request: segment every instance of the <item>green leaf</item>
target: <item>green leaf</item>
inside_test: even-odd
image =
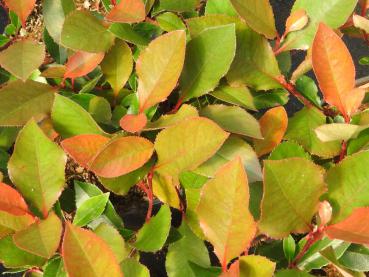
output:
[[[179,1],[165,0],[160,0],[160,3],[159,10],[165,10],[179,12],[189,12],[195,10],[196,6],[199,4],[199,0],[183,0]]]
[[[100,123],[105,124],[110,124],[112,117],[111,107],[109,102],[103,97],[94,96],[89,102],[88,112],[92,115],[93,119]]]
[[[183,276],[194,277],[198,276],[193,271],[190,265],[190,261],[194,263],[205,268],[210,267],[210,263],[209,254],[207,249],[203,241],[196,236],[187,225],[184,221],[178,230],[182,237],[179,241],[177,241],[169,246],[165,265],[168,276],[175,277],[181,277]]]
[[[188,30],[191,36],[191,38],[194,38],[201,34],[204,31],[210,28],[219,27],[226,25],[235,24],[236,32],[236,34],[238,30],[242,24],[242,23],[241,19],[237,16],[232,16],[221,14],[213,14],[209,15],[190,18],[186,20],[186,23],[188,27]]]
[[[208,118],[212,120],[225,130],[233,133],[254,138],[262,139],[263,137],[261,133],[259,122],[250,114],[241,108],[236,106],[216,105],[209,105],[200,111],[200,115]]]
[[[165,31],[170,32],[172,31],[186,29],[186,25],[183,22],[175,13],[169,12],[165,12],[156,17],[157,22],[158,22],[160,27]]]
[[[168,237],[170,229],[171,223],[171,213],[170,209],[167,205],[163,205],[157,214],[151,218],[149,222],[144,224],[144,226],[139,230],[137,234],[137,238],[134,244],[134,247],[141,251],[148,252],[155,252],[161,249],[164,245]]]
[[[43,277],[67,277],[67,274],[65,270],[63,261],[60,256],[51,260],[46,264]]]
[[[229,69],[235,54],[236,45],[235,26],[233,24],[206,29],[197,36],[192,39],[187,45],[185,65],[180,79],[181,97],[186,100],[206,94],[214,89],[217,85],[220,79],[227,73]],[[222,45],[222,47],[218,47],[218,45]]]
[[[108,30],[118,38],[120,39],[136,45],[147,46],[145,45],[149,44],[150,40],[133,28],[130,24],[126,23],[112,23]]]
[[[114,38],[113,34],[108,31],[97,18],[90,13],[86,11],[72,11],[67,17],[66,16],[61,35],[61,44],[66,47],[75,50],[95,53],[108,51],[114,42]]]
[[[296,157],[305,158],[309,160],[311,159],[309,154],[298,144],[292,141],[287,141],[278,145],[271,153],[268,159],[271,160],[282,160],[284,159]]]
[[[59,197],[65,185],[65,167],[67,159],[66,154],[46,136],[33,120],[30,120],[20,132],[16,141],[14,151],[8,164],[9,174],[10,178],[24,197],[46,217],[49,211]]]
[[[286,269],[284,270],[278,271],[275,276],[276,277],[310,277],[314,276],[306,272],[297,270],[298,269]]]
[[[328,199],[333,209],[332,223],[336,223],[348,217],[355,208],[364,207],[369,205],[369,199],[366,192],[369,191],[369,172],[365,170],[366,166],[369,161],[369,151],[363,151],[348,157],[343,160],[328,171],[326,177],[326,182],[328,185]]]
[[[60,44],[61,40],[61,35],[65,18],[67,15],[75,9],[74,0],[43,0],[43,16],[46,28],[51,37],[53,38],[56,43]]]
[[[366,129],[359,134],[357,138],[353,139],[348,142],[347,153],[349,155],[351,155],[361,150],[366,150],[369,143],[369,129]]]
[[[32,117],[37,121],[41,120],[50,112],[54,96],[55,90],[50,86],[40,83],[32,81],[27,81],[24,83],[21,81],[13,81],[0,90],[0,126],[21,126],[28,122]]]
[[[225,85],[221,85],[223,86],[220,86],[211,93],[211,95],[218,99],[227,103],[239,106],[243,108],[251,110],[256,111],[256,107],[255,107],[252,94],[246,86],[237,87],[233,87]]]
[[[311,154],[319,156],[323,158],[332,158],[340,153],[341,146],[341,142],[336,141],[332,142],[323,142],[319,140],[314,129],[326,123],[326,117],[318,109],[314,108],[305,108],[300,111],[296,113],[289,119],[289,123],[285,138],[292,141],[296,142],[305,148]]]
[[[357,0],[326,0],[322,6],[320,2],[312,2],[309,0],[297,0],[294,5],[291,11],[292,12],[299,10],[305,10],[309,18],[309,24],[302,30],[290,33],[282,46],[284,50],[299,49],[308,49],[311,45],[319,25],[322,22],[333,29],[337,28],[344,24],[353,11],[357,3]]]
[[[46,258],[51,258],[58,249],[62,233],[62,224],[59,218],[52,212],[46,219],[35,223],[27,228],[18,232],[13,236],[13,240],[16,246],[30,253]]]
[[[289,93],[283,89],[274,89],[274,90],[267,92],[264,93],[259,91],[253,94],[254,98],[254,104],[257,110],[258,109],[264,109],[287,104],[289,100]]]
[[[239,256],[248,247],[256,232],[256,224],[249,210],[249,191],[247,177],[240,159],[236,159],[228,163],[218,170],[213,179],[207,182],[202,189],[201,196],[197,209],[200,225],[207,239],[214,247],[214,251],[222,265],[223,270],[226,269],[227,264],[233,259]]]
[[[245,277],[251,277],[255,276],[266,277],[273,276],[275,270],[276,264],[268,259],[262,256],[250,255],[246,256],[242,256],[239,260],[240,276]]]
[[[44,61],[45,55],[45,46],[36,42],[32,40],[26,39],[14,43],[6,49],[0,52],[0,65],[5,69],[21,80],[26,81],[33,71],[37,70],[41,65]]]
[[[314,80],[309,77],[304,75],[299,78],[296,82],[296,89],[306,98],[313,103],[318,107],[320,107],[322,103],[320,102],[322,102],[318,94],[318,88],[314,81]]]
[[[168,128],[162,131],[157,135],[155,143],[155,149],[158,156],[158,163],[155,170],[160,174],[174,177],[178,176],[181,172],[188,170],[193,170],[214,155],[227,138],[229,134],[225,132],[217,125],[210,120],[205,118],[198,117],[182,121],[176,125]]]
[[[208,0],[206,4],[205,10],[205,14],[207,15],[214,14],[225,14],[231,16],[237,16],[237,12],[236,11],[229,0]]]
[[[266,38],[250,29],[244,22],[237,30],[237,49],[235,57],[227,76],[229,83],[233,86],[238,86],[245,85],[250,86],[258,90],[267,90],[281,87],[277,80],[277,79],[281,74],[273,51]]]
[[[150,273],[148,269],[143,265],[134,259],[132,258],[128,258],[121,263],[121,267],[122,271],[124,274],[124,276],[145,277],[150,277]]]
[[[240,0],[230,0],[234,7],[238,13],[247,23],[253,30],[266,36],[267,38],[272,39],[277,36],[277,31],[275,25],[274,16],[272,7],[269,2],[269,0],[252,0],[247,2]]]
[[[104,60],[101,64],[101,69],[105,76],[107,81],[109,82],[116,96],[119,92],[123,88],[127,81],[132,71],[133,67],[133,59],[131,50],[129,46],[124,42],[120,40],[116,40],[115,44],[109,51],[105,56]]]
[[[330,124],[325,124],[320,126],[315,129],[315,132],[317,136],[320,140],[324,142],[337,141],[347,141],[352,138],[356,138],[359,133],[363,130],[368,128],[369,126],[362,126],[350,124],[342,123],[332,123]]]
[[[17,136],[20,129],[21,128],[15,127],[0,127],[0,147],[5,150],[7,150],[11,147],[12,147],[15,141]]]
[[[44,258],[37,256],[22,250],[17,247],[14,243],[11,236],[7,236],[0,240],[0,260],[3,265],[8,268],[33,267],[31,266],[40,267],[47,261]]]
[[[248,177],[248,181],[251,183],[262,180],[262,173],[259,161],[255,152],[251,146],[241,138],[234,136],[230,136],[225,142],[222,147],[218,150],[216,154],[207,161],[201,165],[194,171],[195,173],[209,177],[213,177],[216,171],[222,166],[228,162],[235,159],[235,158],[240,157],[243,165]]]
[[[67,138],[78,135],[83,134],[93,134],[106,135],[106,133],[101,129],[88,112],[79,105],[73,101],[63,96],[56,94],[51,116],[53,121],[53,125],[56,131],[61,134],[62,138]]]
[[[295,255],[296,248],[296,244],[294,239],[290,234],[289,236],[283,239],[283,249],[286,259],[290,262],[294,259]]]
[[[289,233],[303,233],[311,230],[311,222],[312,218],[317,211],[320,197],[326,189],[323,177],[324,170],[307,159],[301,158],[290,158],[278,161],[273,161],[269,160],[264,162],[264,194],[262,202],[261,215],[259,226],[260,231],[265,234],[274,238],[282,238],[287,237]]]
[[[341,264],[345,267],[350,269],[354,271],[363,272],[369,271],[369,250],[367,246],[362,245],[358,245],[352,244],[339,259],[340,264]]]
[[[107,203],[109,199],[109,193],[105,193],[105,194],[92,197],[88,199],[82,203],[80,205],[77,209],[75,216],[73,220],[73,224],[77,226],[82,227],[88,224],[100,216],[104,211]]]
[[[51,37],[46,28],[45,27],[43,34],[43,39],[46,47],[46,51],[53,57],[56,62],[57,63],[61,65],[65,63],[68,57],[67,49],[54,42],[53,38]],[[59,75],[61,78],[64,74],[65,69],[64,67],[60,67],[60,69],[64,69]]]

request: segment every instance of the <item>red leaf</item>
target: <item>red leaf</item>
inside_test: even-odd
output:
[[[321,23],[313,43],[312,50],[312,62],[314,71],[317,78],[324,97],[327,103],[337,107],[348,122],[351,114],[355,112],[359,107],[364,96],[364,91],[355,89],[355,67],[349,51],[339,36],[331,29],[322,23]]]
[[[328,226],[326,230],[326,234],[332,239],[338,239],[354,243],[363,244],[369,244],[369,207],[364,208],[359,208],[355,210],[349,217],[342,221],[336,224]]]
[[[108,21],[124,23],[135,23],[140,22],[144,20],[146,16],[144,3],[140,0],[121,0],[120,3],[113,8],[106,17]]]
[[[75,78],[84,76],[91,72],[92,71],[100,64],[104,57],[105,53],[92,53],[84,52],[80,51],[69,57],[68,61],[66,65],[66,71],[64,75],[64,79],[69,78],[75,79]]]
[[[4,0],[7,7],[11,10],[17,14],[21,21],[23,26],[25,26],[25,23],[28,17],[31,13],[34,8],[36,1],[37,0]]]
[[[141,113],[137,115],[125,115],[120,121],[120,125],[122,129],[128,132],[132,133],[136,133],[140,131],[146,126],[147,122],[147,118],[145,114],[143,113]]]
[[[13,215],[20,216],[27,214],[30,214],[28,207],[25,201],[20,193],[10,186],[3,183],[0,183],[0,210],[7,212]]]

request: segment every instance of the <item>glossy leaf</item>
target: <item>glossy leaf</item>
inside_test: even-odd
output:
[[[67,274],[65,270],[63,261],[60,256],[56,258],[51,260],[46,264],[43,277],[67,277]]]
[[[290,233],[303,233],[310,230],[312,218],[318,209],[319,201],[320,196],[325,192],[326,188],[323,178],[323,170],[318,166],[306,159],[302,158],[290,158],[278,161],[265,161],[264,166],[264,194],[262,202],[261,217],[259,224],[259,228],[261,232],[275,238],[284,238]],[[300,191],[304,191],[303,195]]]
[[[256,225],[252,216],[249,210],[249,193],[247,177],[240,160],[236,159],[223,166],[216,174],[213,179],[206,183],[202,189],[200,201],[197,210],[201,227],[208,241],[212,243],[215,252],[224,270],[228,263],[248,248],[256,232]],[[227,186],[223,186],[226,182]]]
[[[180,79],[181,97],[185,100],[204,95],[213,90],[217,85],[220,79],[227,73],[229,69],[235,54],[236,44],[235,28],[234,24],[230,24],[207,29],[206,29],[197,36],[192,39],[187,45],[185,65]],[[222,45],[222,47],[218,47],[218,45]]]
[[[270,154],[271,155],[267,158],[270,160],[282,160],[288,158],[299,157],[304,158],[311,159],[309,154],[305,151],[303,147],[296,143],[292,141],[285,141],[277,146]]]
[[[349,51],[343,42],[336,33],[324,24],[320,24],[312,48],[312,62],[315,74],[317,78],[325,100],[330,104],[338,108],[339,111],[347,118],[358,109],[364,96],[364,91],[359,89],[354,90],[355,84],[355,67]]]
[[[186,29],[186,27],[182,20],[174,13],[170,12],[165,12],[156,17],[157,22],[158,22],[160,27],[165,31],[170,32],[172,31]]]
[[[131,133],[137,133],[144,129],[145,125],[146,127],[147,119],[145,113],[141,113],[137,115],[130,114],[123,117],[121,119],[119,123],[120,123],[120,127],[124,130]]]
[[[171,0],[160,0],[160,8],[166,10],[178,12],[189,12],[194,10],[199,3],[199,0],[190,0],[174,1],[174,2]]]
[[[269,0],[254,0],[246,2],[241,0],[231,0],[231,2],[238,13],[247,23],[251,28],[255,30],[255,31],[264,35],[270,39],[274,38],[277,34],[272,7],[269,2]]]
[[[64,78],[69,78],[76,79],[74,78],[85,76],[96,68],[104,58],[104,53],[93,53],[83,52],[79,51],[81,52],[77,52],[69,58],[67,63],[66,64],[66,70],[64,74]]]
[[[184,31],[174,31],[159,37],[150,43],[145,50],[141,53],[137,63],[136,71],[139,79],[138,88],[138,94],[140,106],[140,111],[142,112],[148,108],[165,100],[176,86],[176,85],[184,64],[186,36]]]
[[[14,43],[5,50],[0,52],[0,65],[16,77],[24,81],[28,79],[32,72],[38,69],[44,61],[45,57],[45,47],[37,42],[29,39],[25,40],[22,40]]]
[[[116,40],[114,46],[107,53],[104,59],[101,64],[101,69],[114,91],[115,95],[118,95],[119,91],[123,88],[132,72],[133,66],[133,59],[131,50],[129,46],[124,42],[120,40]]]
[[[251,277],[255,276],[266,277],[273,276],[276,265],[275,263],[262,256],[250,255],[246,256],[244,256],[239,259],[240,275],[240,276],[245,277]]]
[[[333,124],[328,124],[322,125],[315,129],[315,132],[317,136],[320,140],[324,142],[335,141],[343,141],[341,140],[347,141],[352,138],[356,138],[359,133],[363,130],[368,126],[363,126],[341,123],[331,123]]]
[[[155,145],[155,149],[158,156],[158,163],[156,167],[157,172],[163,175],[178,176],[182,171],[194,169],[207,160],[218,150],[227,138],[229,134],[225,132],[217,125],[208,119],[199,117],[189,120],[185,120],[174,126],[168,128],[160,132],[156,138]]]
[[[238,14],[232,5],[230,0],[208,0],[206,4],[205,13],[206,15],[213,14],[226,14],[231,16],[235,16]]]
[[[254,139],[254,144],[255,152],[260,156],[264,155],[271,152],[282,140],[287,129],[288,121],[288,117],[285,109],[281,106],[279,107],[273,108],[267,111],[259,120],[259,122],[263,139],[259,140]]]
[[[26,214],[16,215],[3,210],[0,210],[0,238],[2,238],[17,231],[19,231],[25,229],[30,225],[35,222],[35,218],[30,214]]]
[[[218,99],[227,103],[239,106],[243,108],[253,110],[255,111],[256,109],[251,92],[249,90],[246,86],[237,87],[225,86],[221,86],[214,90],[211,94],[211,95]]]
[[[161,249],[166,241],[168,237],[170,229],[171,219],[171,213],[169,208],[167,205],[163,205],[157,214],[151,218],[149,222],[144,224],[144,226],[138,231],[134,245],[136,249],[146,252],[155,252]],[[155,234],[155,236],[152,235]]]
[[[113,34],[108,31],[102,24],[99,20],[90,13],[86,11],[72,11],[66,18],[63,27],[61,35],[61,44],[66,47],[72,49],[76,51],[82,51],[96,53],[105,52],[110,49],[114,42],[114,38]]]
[[[62,245],[62,255],[66,270],[69,276],[73,277],[92,276],[90,277],[113,276],[123,276],[120,269],[118,262],[113,252],[105,242],[91,231],[76,227],[67,222]]]
[[[155,173],[153,177],[152,184],[153,192],[156,197],[163,203],[168,205],[173,208],[180,209],[180,201],[176,188],[175,184],[173,184],[173,178],[170,176],[165,176]]]
[[[114,139],[110,141],[105,137],[98,135],[80,135],[65,140],[62,142],[62,146],[67,153],[74,159],[83,166],[94,172],[99,176],[107,178],[114,178],[131,172],[139,168],[149,160],[153,152],[153,146],[151,142],[141,137],[122,137]]]
[[[261,133],[260,126],[257,120],[250,114],[241,108],[233,106],[219,105],[209,105],[200,111],[200,115],[208,118],[212,120],[225,130],[229,132],[246,136],[254,138],[261,138],[263,137]]]
[[[0,195],[2,196],[0,199],[0,210],[3,211],[7,212],[14,215],[19,216],[27,214],[31,214],[26,203],[22,195],[16,190],[10,186],[6,184],[2,183],[0,183]]]
[[[59,218],[54,213],[50,213],[48,217],[44,220],[37,222],[30,226],[26,229],[18,232],[13,236],[13,240],[16,246],[26,251],[41,257],[47,258],[51,258],[58,249],[62,233],[62,224]]]
[[[16,13],[20,19],[23,25],[25,25],[25,23],[28,17],[31,13],[34,8],[35,4],[36,4],[36,0],[5,0],[5,3],[8,8]]]
[[[367,246],[357,245],[351,245],[344,254],[340,257],[339,261],[343,266],[352,270],[362,272],[364,271],[368,271],[369,267],[368,259],[369,257],[369,253],[368,248]]]
[[[132,258],[128,258],[121,263],[121,267],[123,274],[124,272],[124,276],[147,277],[150,277],[150,273],[148,269],[143,265],[134,259]]]
[[[64,152],[46,136],[33,120],[30,120],[20,132],[16,141],[14,151],[8,163],[9,175],[11,179],[23,196],[46,217],[49,211],[59,197],[65,185],[65,167],[67,158]]]
[[[127,23],[136,23],[144,20],[146,16],[145,10],[145,6],[142,0],[121,0],[120,3],[113,7],[110,11],[106,16],[106,20],[114,22]]]
[[[107,203],[109,199],[109,193],[108,193],[100,195],[96,196],[95,196],[88,199],[82,203],[80,205],[77,209],[75,216],[73,220],[73,224],[77,226],[82,227],[88,224],[92,221],[99,217],[104,211]]]
[[[307,15],[305,10],[301,9],[293,12],[291,14],[287,19],[285,29],[285,34],[303,29],[308,23],[309,19]]]

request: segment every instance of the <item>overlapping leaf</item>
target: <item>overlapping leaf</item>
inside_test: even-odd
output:
[[[104,58],[104,53],[91,53],[85,52],[79,51],[81,52],[77,52],[69,58],[67,63],[66,64],[66,70],[64,74],[64,78],[70,78],[74,79],[86,75],[95,69],[101,62]]]
[[[144,20],[146,15],[145,10],[145,6],[142,0],[121,0],[120,3],[113,7],[107,15],[106,18],[108,21],[124,23],[136,23]]]
[[[28,17],[31,13],[34,8],[35,4],[36,4],[36,0],[5,0],[5,3],[8,8],[16,13],[19,17],[23,25],[24,27],[25,25],[25,23]]]

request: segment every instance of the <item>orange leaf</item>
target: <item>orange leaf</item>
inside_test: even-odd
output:
[[[111,248],[99,237],[91,231],[74,226],[71,223],[67,222],[62,247],[62,255],[66,271],[70,277],[82,277],[86,276],[93,277],[107,276],[122,277],[123,275],[121,272],[118,262]]]
[[[336,224],[328,226],[326,230],[326,234],[333,239],[338,239],[354,243],[363,244],[369,244],[369,208],[368,207],[364,208],[355,209],[353,213],[349,217],[342,221]]]
[[[320,88],[327,103],[337,107],[348,122],[351,114],[357,110],[363,98],[363,92],[355,90],[355,67],[349,51],[339,36],[331,29],[322,23],[321,23],[313,43],[312,50],[312,62],[314,71],[319,83]]]
[[[37,0],[5,0],[5,3],[8,8],[17,14],[21,21],[23,26],[25,26],[25,23],[28,17],[31,13],[34,8],[36,1]]]
[[[270,152],[281,142],[283,138],[287,128],[288,122],[288,117],[286,112],[283,106],[279,106],[281,107],[276,107],[269,110],[261,117],[259,121],[262,135],[265,139],[254,139],[254,145],[256,153],[261,156]]]
[[[61,144],[65,151],[79,164],[94,172],[96,175],[107,178],[114,178],[131,172],[141,167],[151,158],[153,151],[153,144],[145,138],[133,136],[127,137],[121,137],[111,140],[99,135],[78,135],[64,140]]]
[[[287,33],[300,30],[306,26],[309,20],[305,10],[300,9],[293,12],[291,14],[287,19],[286,24],[285,34],[287,34]]]
[[[120,125],[122,129],[126,131],[131,133],[135,133],[140,131],[146,126],[147,122],[147,118],[145,114],[143,113],[141,113],[137,115],[131,115],[133,114],[127,115],[125,115],[120,121]]]
[[[69,78],[75,79],[75,78],[84,76],[91,72],[92,71],[100,64],[103,59],[105,54],[103,53],[92,53],[84,52],[80,51],[69,57],[68,61],[66,65],[66,70],[64,75],[64,79]]]
[[[106,20],[114,22],[127,23],[135,23],[143,21],[146,17],[145,6],[142,0],[121,0],[120,3],[113,8],[106,17]]]
[[[0,210],[3,211],[7,212],[13,215],[20,216],[27,214],[30,214],[28,207],[25,201],[20,193],[10,186],[0,182]]]

